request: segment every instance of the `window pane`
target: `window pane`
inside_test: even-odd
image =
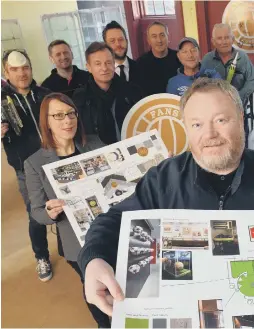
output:
[[[56,39],[62,39],[69,43],[72,49],[73,53],[73,64],[81,68],[84,68],[84,62],[85,64],[83,53],[84,55],[82,40],[80,36],[81,31],[80,30],[77,17],[78,16],[71,12],[64,14],[60,15],[54,14],[50,15],[46,15],[42,18],[43,26],[46,36],[48,43]]]
[[[167,0],[169,1],[164,1],[165,7],[166,16],[167,15],[175,15],[175,1],[173,0],[173,1],[171,0]]]
[[[166,0],[162,1],[156,0],[153,1],[149,0],[145,0],[144,2],[145,10],[145,14],[148,15],[174,15],[175,13],[175,5],[174,0]]]
[[[13,20],[2,20],[1,40],[2,46],[2,52],[9,49],[16,48],[23,49],[24,47],[22,39],[21,31],[17,21]]]
[[[165,15],[164,6],[164,1],[154,1],[155,10],[155,14],[158,15]]]
[[[147,15],[155,15],[154,1],[144,1],[145,9],[146,16]]]

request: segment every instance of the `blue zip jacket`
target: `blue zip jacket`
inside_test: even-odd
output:
[[[205,77],[221,79],[221,75],[213,69],[203,69],[198,72],[194,75],[192,76],[188,76],[184,74],[183,66],[177,70],[178,74],[170,79],[169,79],[166,91],[167,93],[174,94],[180,96],[182,96],[189,86],[191,86],[194,81],[195,80],[200,77]]]

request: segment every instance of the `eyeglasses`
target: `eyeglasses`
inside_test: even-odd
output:
[[[67,115],[69,119],[74,119],[78,117],[78,113],[75,111],[73,111],[71,112],[66,113],[60,112],[56,114],[49,115],[47,116],[51,116],[56,120],[64,120]]]

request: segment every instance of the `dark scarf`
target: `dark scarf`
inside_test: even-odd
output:
[[[106,91],[102,90],[95,82],[92,76],[90,76],[88,82],[89,86],[91,89],[91,93],[93,96],[92,105],[92,109],[93,113],[92,114],[95,125],[98,129],[98,134],[100,138],[103,142],[107,144],[111,144],[117,141],[115,123],[112,113],[112,107],[114,102],[119,94],[119,85],[116,77],[113,78],[110,88]],[[115,114],[117,111],[116,106],[115,108]]]

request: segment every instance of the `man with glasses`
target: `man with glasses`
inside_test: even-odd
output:
[[[179,42],[177,56],[182,65],[177,71],[177,75],[170,79],[169,79],[167,87],[167,93],[174,94],[180,96],[182,96],[189,86],[191,86],[194,81],[195,80],[200,77],[221,78],[221,76],[214,70],[210,69],[204,69],[200,72],[200,52],[198,42],[194,39],[189,37],[185,37]]]
[[[2,107],[1,137],[6,154],[8,162],[14,169],[18,180],[19,188],[23,198],[29,217],[29,233],[33,250],[37,261],[37,270],[39,279],[44,282],[50,280],[52,276],[52,272],[49,257],[46,226],[38,224],[36,220],[31,217],[30,203],[25,182],[24,165],[24,161],[41,147],[41,137],[38,123],[39,117],[40,105],[43,99],[49,92],[47,89],[37,86],[33,79],[31,61],[25,51],[21,50],[9,50],[3,54],[2,63],[7,83],[2,89],[1,95]]]

